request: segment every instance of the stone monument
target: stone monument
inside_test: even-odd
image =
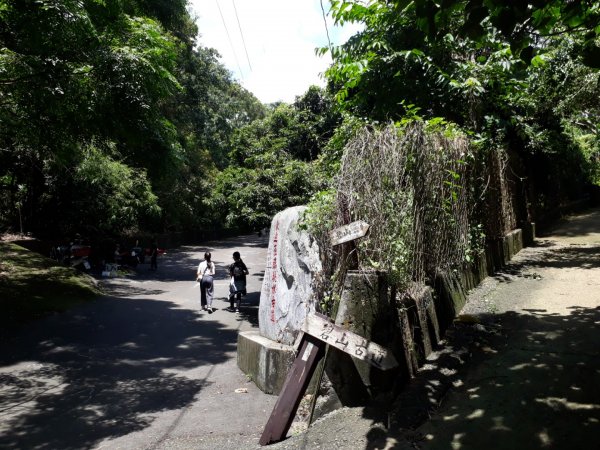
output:
[[[238,337],[238,367],[253,379],[259,388],[268,393],[278,393],[282,386],[289,368],[295,357],[294,350],[292,346],[307,315],[315,310],[314,284],[317,276],[322,270],[318,244],[308,232],[300,229],[299,223],[306,206],[299,206],[286,209],[273,218],[270,230],[268,253],[261,292],[259,311],[259,331],[241,332]]]
[[[267,263],[261,292],[259,312],[259,329],[262,336],[277,342],[289,345],[293,344],[299,329],[308,313],[315,312],[313,284],[315,277],[322,269],[317,242],[307,232],[299,229],[298,224],[305,207],[301,206],[286,209],[275,216],[271,224]]]

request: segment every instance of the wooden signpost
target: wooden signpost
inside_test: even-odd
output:
[[[297,356],[289,372],[285,381],[281,392],[260,438],[259,444],[263,446],[283,440],[290,428],[301,400],[307,388],[313,374],[318,364],[324,353],[326,345],[324,342],[308,334],[304,334],[302,338]]]
[[[343,329],[343,328],[332,323],[321,315],[308,315],[302,328],[303,331],[350,355],[355,358],[362,360],[379,369],[384,370],[395,368],[398,364],[392,353],[385,348],[362,337],[355,333]]]
[[[307,388],[311,378],[320,360],[324,354],[326,345],[330,345],[339,349],[382,370],[386,370],[399,366],[392,354],[387,349],[365,339],[355,333],[346,330],[334,324],[325,316],[318,314],[312,314],[307,316],[302,328],[303,334],[297,356],[289,372],[281,392],[259,441],[260,445],[266,445],[283,440],[290,428],[300,402]]]
[[[337,228],[330,232],[330,236],[332,245],[337,245],[357,239],[361,237],[365,236],[369,228],[369,224],[363,221],[356,221]]]
[[[316,313],[307,316],[302,327],[302,335],[297,356],[287,376],[280,394],[259,441],[260,445],[266,445],[283,440],[289,430],[301,400],[307,388],[313,374],[319,362],[325,353],[326,346],[330,345],[354,357],[367,362],[380,370],[388,370],[399,365],[391,353],[386,349],[332,323],[330,319],[323,315]],[[364,236],[369,229],[369,225],[363,221],[357,221],[335,229],[331,233],[332,245],[342,244]]]

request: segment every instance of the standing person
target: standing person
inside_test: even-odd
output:
[[[158,248],[156,240],[154,239],[151,244],[151,253],[150,270],[156,270],[157,268],[157,264]]]
[[[214,276],[216,272],[214,263],[211,260],[211,253],[207,251],[204,255],[204,260],[199,265],[197,271],[197,280],[200,284],[201,306],[203,310],[207,310],[210,315],[214,311],[212,307],[213,295],[213,284]]]
[[[113,254],[114,262],[117,264],[121,264],[122,260],[122,255],[121,251],[120,244],[117,243]]]
[[[249,272],[245,264],[240,257],[240,253],[236,251],[233,255],[234,262],[229,267],[229,274],[231,278],[230,287],[230,293],[229,297],[230,305],[229,311],[234,311],[234,299],[235,301],[235,312],[239,312],[239,309],[242,295],[246,295],[246,276]]]

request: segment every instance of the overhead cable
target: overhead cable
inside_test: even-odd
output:
[[[331,54],[332,52],[332,47],[330,38],[329,34],[328,29],[326,18],[326,14],[323,5],[323,0],[320,0],[320,4],[326,32],[328,42],[328,46],[330,50]]]
[[[241,78],[243,79],[243,73],[240,66],[234,47],[223,15],[221,9],[219,5],[218,0],[214,0],[217,5],[223,24],[230,44],[234,57],[240,73]]]
[[[234,9],[239,29],[243,44],[247,59],[250,70],[252,71],[252,69],[251,65],[246,46],[245,41],[240,22],[238,15],[237,10],[235,3],[235,0],[232,0],[232,2]]]

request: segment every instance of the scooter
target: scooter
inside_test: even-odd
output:
[[[79,270],[88,271],[91,269],[91,265],[89,261],[89,257],[91,253],[91,246],[71,243],[72,244],[56,246],[51,249],[51,258],[67,266],[73,267]]]

